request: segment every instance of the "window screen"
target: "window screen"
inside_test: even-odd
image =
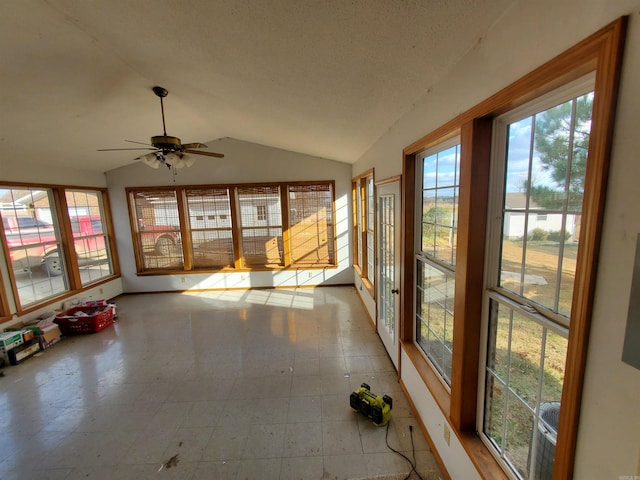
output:
[[[212,188],[210,189],[190,189],[186,191],[186,198],[189,215],[189,226],[193,255],[193,268],[225,267],[234,265],[234,257],[230,199],[228,188]]]
[[[333,202],[332,184],[319,184],[317,185],[297,185],[289,186],[289,206],[290,244],[292,263],[300,266],[331,265],[335,263],[334,238]]]
[[[283,266],[282,214],[281,216],[280,191],[279,186],[260,186],[258,187],[238,187],[237,191],[240,221],[242,252],[245,266]]]
[[[166,269],[181,268],[184,263],[181,245],[180,227],[177,197],[176,192],[171,190],[161,190],[157,191],[132,192],[132,199],[136,214],[137,222],[137,240],[143,269]]]

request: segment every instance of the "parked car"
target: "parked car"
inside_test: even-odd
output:
[[[139,220],[139,230],[140,240],[143,250],[161,256],[168,256],[174,254],[181,244],[180,239],[180,231],[177,227],[158,225],[148,225]]]
[[[45,221],[28,216],[5,216],[3,220],[4,233],[10,255],[10,259],[14,272],[19,273],[29,271],[34,268],[40,266],[50,275],[54,276],[63,274],[63,264],[58,249],[58,242],[53,225]],[[102,228],[102,222],[99,216],[85,216],[72,217],[71,222],[74,239],[74,245],[79,265],[84,266],[103,262],[108,258]]]

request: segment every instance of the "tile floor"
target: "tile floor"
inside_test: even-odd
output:
[[[409,472],[409,464],[385,445],[386,428],[378,427],[349,408],[349,394],[366,381],[375,393],[392,395],[394,403],[388,436],[389,445],[411,457],[411,424],[418,468],[425,478],[439,479],[439,470],[397,381],[395,371],[369,321],[353,287],[328,287],[313,289],[212,292],[195,294],[155,294],[118,297],[118,322],[97,334],[71,337],[19,365],[6,367],[0,381],[0,478],[5,480],[152,479],[348,479]]]

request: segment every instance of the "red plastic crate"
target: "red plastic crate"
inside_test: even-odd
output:
[[[68,309],[64,314],[58,314],[54,321],[60,328],[62,335],[67,336],[80,334],[97,333],[113,323],[113,310],[111,306],[79,306]],[[74,316],[74,313],[82,311],[87,316]]]

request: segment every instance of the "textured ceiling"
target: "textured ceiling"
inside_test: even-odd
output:
[[[210,143],[210,151],[215,151],[215,139],[229,137],[352,163],[368,150],[407,110],[474,45],[513,1],[509,0],[359,0],[189,0],[3,0],[0,4],[0,140],[4,161],[50,164],[103,172],[132,162],[137,152],[95,152],[100,148],[132,147],[124,139],[145,142],[153,135],[163,134],[159,101],[150,88],[157,84],[170,90],[165,102],[167,133],[188,142]]]

